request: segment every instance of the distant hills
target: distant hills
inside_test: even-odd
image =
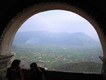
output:
[[[24,44],[33,44],[31,45],[40,44],[47,44],[51,45],[49,44],[58,45],[68,45],[83,46],[87,46],[85,45],[90,46],[96,46],[100,45],[100,42],[97,41],[92,38],[86,34],[81,32],[69,33],[64,32],[58,33],[53,33],[45,31],[31,31],[27,32],[18,32],[15,37],[13,43],[14,44],[21,44],[19,43]]]
[[[100,73],[101,71],[101,61],[99,58],[100,55],[102,55],[102,49],[99,41],[94,39],[86,34],[81,32],[69,33],[64,32],[58,33],[53,33],[45,31],[31,31],[27,32],[18,32],[15,36],[12,47],[12,52],[16,53],[15,54],[14,58],[19,58],[22,62],[23,60],[23,65],[24,67],[28,67],[30,63],[35,61],[38,62],[38,66],[39,65],[48,69],[48,70],[63,71],[80,72],[93,72]]]

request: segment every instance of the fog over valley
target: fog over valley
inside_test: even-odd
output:
[[[33,44],[31,45],[35,44],[33,45],[38,44],[46,44],[44,45],[50,44],[48,45],[52,44],[55,45],[53,44],[58,45],[68,45],[73,46],[71,45],[76,46],[74,45],[79,46],[97,46],[95,45],[100,46],[100,42],[99,41],[94,39],[86,34],[82,32],[68,33],[65,32],[55,33],[44,31],[30,31],[28,32],[20,32],[16,34],[15,38],[13,43],[17,43],[28,44]]]
[[[13,43],[12,50],[15,54],[14,58],[18,58],[22,60],[23,67],[27,68],[29,67],[28,65],[32,62],[37,62],[39,66],[41,66],[49,70],[66,71],[83,72],[93,72],[100,73],[101,65],[101,61],[98,57],[102,55],[102,49],[99,41],[94,39],[86,34],[81,32],[71,33],[59,32],[61,33],[54,33],[46,31],[31,31],[27,32],[18,32],[15,37]],[[94,68],[92,69],[88,69],[91,67],[92,67]],[[97,67],[94,67],[96,64]]]
[[[43,67],[48,70],[62,71],[69,72],[79,72],[83,73],[84,72],[97,73],[101,73],[102,62],[99,58],[99,56],[102,56],[103,54],[102,48],[96,31],[92,25],[92,24],[82,17],[77,14],[70,11],[62,10],[50,10],[48,11],[40,12],[32,16],[28,19],[21,25],[14,38],[12,45],[11,51],[14,55],[13,59],[20,59],[22,62],[22,67],[25,68],[29,68],[30,63],[35,62],[39,65],[37,66]]]

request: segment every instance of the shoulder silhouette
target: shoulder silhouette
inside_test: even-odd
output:
[[[45,69],[40,67],[38,67],[36,63],[32,63],[31,65],[30,63],[30,67],[31,69],[29,71],[28,80],[46,80],[44,74]]]
[[[7,73],[6,76],[8,80],[23,80],[23,75],[21,70],[20,63],[21,61],[17,59],[16,59],[12,62],[11,66],[7,69]]]

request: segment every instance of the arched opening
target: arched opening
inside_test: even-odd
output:
[[[105,54],[105,47],[104,40],[105,40],[101,31],[97,24],[91,17],[86,14],[88,13],[82,12],[84,11],[78,9],[78,8],[73,7],[66,4],[55,4],[55,7],[54,4],[50,3],[52,4],[47,4],[37,5],[30,8],[21,13],[17,16],[16,17],[13,21],[11,21],[9,25],[8,24],[6,31],[5,29],[4,33],[1,46],[1,53],[2,55],[11,54],[11,52],[10,52],[13,39],[15,35],[15,34],[20,27],[23,23],[23,22],[33,15],[39,12],[50,10],[59,9],[65,10],[72,11],[80,15],[89,21],[93,26],[96,30],[98,34],[102,45],[103,51],[103,55],[105,56],[104,52]]]
[[[76,14],[75,13],[64,10],[48,10],[50,11],[46,11],[38,13],[32,16],[24,22],[17,32],[17,33],[13,42],[12,51],[16,53],[15,54],[14,58],[19,59],[22,61],[22,64],[24,68],[28,68],[31,63],[33,62],[37,62],[38,66],[46,68],[48,70],[58,71],[69,72],[83,72],[97,73],[101,73],[101,61],[98,57],[103,55],[102,50],[99,39],[95,30],[91,24],[83,18]]]

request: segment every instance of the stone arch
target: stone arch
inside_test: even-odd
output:
[[[83,17],[91,23],[97,32],[98,35],[102,45],[103,53],[104,57],[106,57],[106,54],[105,45],[106,47],[105,43],[105,39],[103,34],[100,28],[100,27],[94,19],[88,14],[84,11],[77,7],[72,6],[67,4],[61,3],[44,3],[46,4],[41,4],[35,5],[31,7],[26,9],[22,12],[17,15],[7,26],[2,36],[2,38],[0,48],[0,52],[1,50],[0,54],[3,55],[11,54],[11,47],[13,39],[15,35],[15,34],[22,24],[29,18],[33,15],[40,12],[50,10],[54,10],[59,9],[64,10],[71,11],[78,14]]]

